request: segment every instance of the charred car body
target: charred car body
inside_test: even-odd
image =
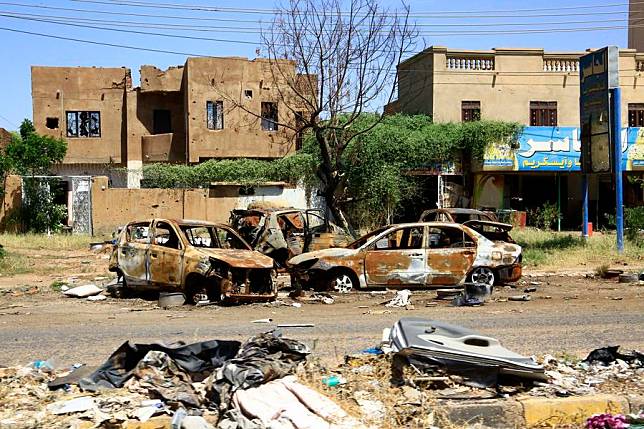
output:
[[[511,243],[493,241],[465,225],[450,223],[429,222],[391,225],[375,230],[343,248],[321,250],[300,255],[288,260],[294,280],[300,284],[320,288],[330,288],[340,292],[347,292],[356,287],[379,287],[406,288],[457,285],[467,281],[492,285],[497,282],[517,281],[521,276],[522,251],[521,246]]]
[[[354,240],[350,234],[328,220],[321,209],[288,209],[250,208],[248,209],[236,209],[231,212],[230,223],[254,249],[273,258],[280,266],[284,266],[287,260],[292,257],[310,251],[345,245]]]
[[[130,288],[166,291],[182,291],[189,302],[195,304],[201,301],[244,301],[273,300],[278,293],[273,280],[274,263],[272,259],[252,249],[230,226],[198,221],[155,219],[129,223],[120,233],[110,259],[109,269],[122,277],[125,290]]]

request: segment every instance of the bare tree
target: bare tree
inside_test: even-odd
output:
[[[278,126],[289,130],[295,135],[308,131],[313,134],[320,150],[322,160],[317,172],[321,185],[321,191],[337,222],[347,228],[348,223],[342,211],[344,184],[342,174],[342,154],[351,140],[373,128],[357,130],[350,127],[364,112],[374,112],[393,100],[397,85],[396,65],[415,42],[417,31],[409,19],[409,7],[402,2],[399,10],[382,7],[377,0],[286,0],[278,9],[271,23],[262,30],[262,42],[266,51],[268,75],[272,77],[272,85],[280,109]],[[237,107],[258,118],[264,116],[247,108],[240,94],[225,97]]]

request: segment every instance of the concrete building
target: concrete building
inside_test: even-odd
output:
[[[644,3],[640,0],[629,0],[629,7],[628,47],[644,53]]]
[[[208,159],[245,157],[270,159],[282,157],[294,151],[296,141],[293,131],[279,124],[295,124],[296,102],[284,107],[279,100],[289,99],[289,88],[285,85],[279,89],[273,84],[268,60],[239,58],[213,58],[188,58],[185,65],[163,71],[151,66],[141,66],[141,86],[133,88],[130,70],[125,68],[67,67],[32,67],[33,122],[39,133],[65,138],[68,144],[68,152],[63,163],[54,173],[61,175],[108,175],[113,186],[137,188],[140,182],[142,165],[149,162],[198,163]],[[282,69],[292,68],[295,76],[295,63],[285,60]]]
[[[426,49],[398,65],[398,99],[385,107],[388,112],[421,113],[431,115],[436,122],[457,122],[484,119],[517,122],[526,126],[515,147],[503,142],[489,149],[483,163],[476,163],[461,176],[457,174],[437,180],[438,184],[451,182],[464,185],[465,199],[471,206],[501,209],[533,210],[548,202],[558,205],[564,217],[564,227],[576,227],[580,224],[581,190],[579,127],[579,57],[586,52],[545,52],[541,49],[499,48],[485,51],[457,50],[437,46]],[[644,96],[644,54],[631,49],[622,49],[619,61],[622,107],[624,168],[628,175],[641,175],[644,170],[644,127]],[[610,176],[593,175],[590,183],[591,219],[602,224],[605,220],[604,214],[614,212],[614,200]],[[625,202],[630,205],[642,204],[642,189],[625,179]],[[474,177],[465,177],[472,171]]]

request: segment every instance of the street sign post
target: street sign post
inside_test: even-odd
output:
[[[621,94],[619,84],[619,51],[617,46],[609,46],[580,57],[580,110],[581,144],[581,169],[584,176],[582,181],[583,185],[582,193],[585,197],[583,203],[583,215],[582,228],[584,237],[588,238],[588,174],[609,173],[615,173],[617,240],[617,246],[620,254],[623,250],[623,213],[622,190],[621,153]]]

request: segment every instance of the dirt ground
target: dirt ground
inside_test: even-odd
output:
[[[594,348],[610,345],[621,345],[628,349],[644,349],[644,286],[584,277],[583,273],[528,273],[516,286],[496,287],[491,301],[480,307],[450,307],[448,301],[437,301],[435,291],[414,291],[412,297],[413,309],[390,309],[381,304],[394,297],[394,291],[383,294],[360,292],[337,296],[334,304],[302,302],[298,309],[288,297],[283,299],[284,304],[257,304],[223,307],[214,306],[173,308],[168,310],[158,308],[156,300],[109,298],[105,301],[94,302],[66,297],[51,287],[55,281],[70,282],[74,285],[107,283],[111,277],[107,270],[108,254],[81,250],[73,251],[51,250],[20,250],[37,273],[0,277],[0,366],[25,364],[36,359],[52,359],[58,366],[78,363],[99,364],[124,341],[145,342],[201,341],[208,339],[245,339],[254,334],[272,329],[278,323],[314,323],[313,328],[283,328],[284,335],[309,343],[315,356],[330,363],[340,361],[343,356],[379,344],[383,328],[390,327],[400,317],[423,317],[463,325],[499,339],[508,348],[527,355],[562,354],[583,357]],[[523,295],[526,287],[537,287],[527,302],[507,301],[508,296]],[[273,318],[272,324],[254,324],[253,319]]]

